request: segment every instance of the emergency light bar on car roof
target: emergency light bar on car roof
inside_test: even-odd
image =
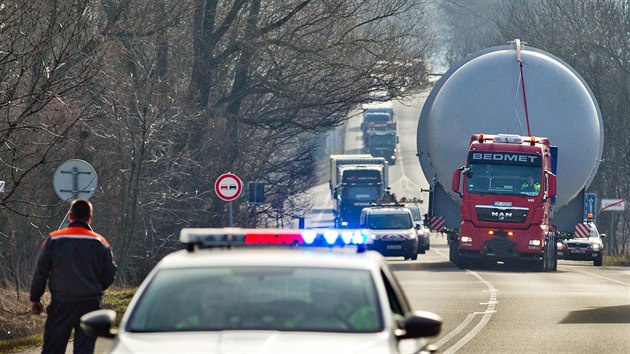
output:
[[[323,246],[327,247],[353,245],[364,246],[368,239],[368,234],[361,230],[308,229],[254,229],[232,228],[183,228],[180,233],[180,242],[186,244],[189,251],[193,250],[195,246],[202,248],[221,248],[255,246],[301,246],[310,247]]]

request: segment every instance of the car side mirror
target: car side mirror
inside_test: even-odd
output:
[[[606,234],[600,234],[599,237],[603,239],[607,237]]]
[[[423,226],[419,223],[416,223],[414,227],[416,230],[420,230],[422,227]]]
[[[112,328],[116,318],[116,311],[109,309],[100,309],[88,313],[82,316],[80,320],[80,325],[84,332],[90,336],[97,337],[114,338],[116,335],[116,331]]]
[[[405,339],[427,337],[436,336],[441,332],[442,322],[441,317],[434,313],[423,311],[415,311],[408,314],[399,323],[400,328],[396,334],[399,339]]]

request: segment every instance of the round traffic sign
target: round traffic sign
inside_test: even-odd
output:
[[[53,184],[56,194],[64,201],[69,201],[77,199],[88,199],[95,193],[98,183],[98,177],[93,167],[85,161],[78,159],[70,159],[61,164],[55,171],[53,179]]]
[[[219,198],[225,201],[230,201],[238,198],[242,191],[242,181],[235,175],[231,173],[226,173],[218,177],[215,183],[215,192]]]

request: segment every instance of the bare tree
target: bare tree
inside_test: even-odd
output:
[[[0,247],[0,255],[12,267],[3,267],[0,275],[2,279],[21,276],[29,278],[31,262],[41,240],[55,225],[49,225],[52,217],[62,215],[66,206],[54,195],[52,185],[52,171],[68,156],[77,157],[84,147],[85,137],[78,128],[81,121],[92,114],[94,93],[91,86],[99,72],[101,56],[101,40],[93,26],[98,24],[99,18],[94,13],[91,1],[56,2],[15,0],[0,4],[0,124],[0,176],[5,183],[5,192],[0,195],[0,219],[4,219],[0,231],[0,242],[14,251],[10,253],[6,247]]]
[[[313,185],[316,168],[314,155],[322,133],[343,123],[352,108],[368,99],[369,91],[380,90],[391,93],[410,93],[427,85],[424,55],[427,43],[422,33],[423,19],[419,0],[334,0],[330,1],[200,0],[190,3],[171,0],[47,2],[22,1],[0,9],[2,20],[0,47],[0,111],[7,117],[0,125],[3,172],[11,177],[0,205],[24,217],[0,228],[0,256],[17,259],[10,255],[13,229],[36,234],[23,249],[33,250],[66,211],[49,188],[36,187],[33,182],[46,180],[60,161],[68,157],[87,159],[99,173],[99,188],[94,198],[96,210],[95,227],[110,238],[121,271],[119,281],[139,281],[153,264],[177,246],[178,231],[184,226],[225,226],[227,205],[214,195],[213,182],[222,172],[235,172],[245,181],[265,181],[270,199],[278,201],[260,210],[283,218],[299,213],[303,206],[293,198]],[[247,214],[245,200],[235,201],[236,223],[243,224]],[[20,258],[27,265],[35,252]],[[25,35],[21,28],[33,29]],[[1,213],[0,220],[10,219]]]

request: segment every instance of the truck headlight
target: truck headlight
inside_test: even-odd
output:
[[[473,240],[472,237],[466,236],[461,236],[460,238],[460,242],[463,243],[472,243]]]

